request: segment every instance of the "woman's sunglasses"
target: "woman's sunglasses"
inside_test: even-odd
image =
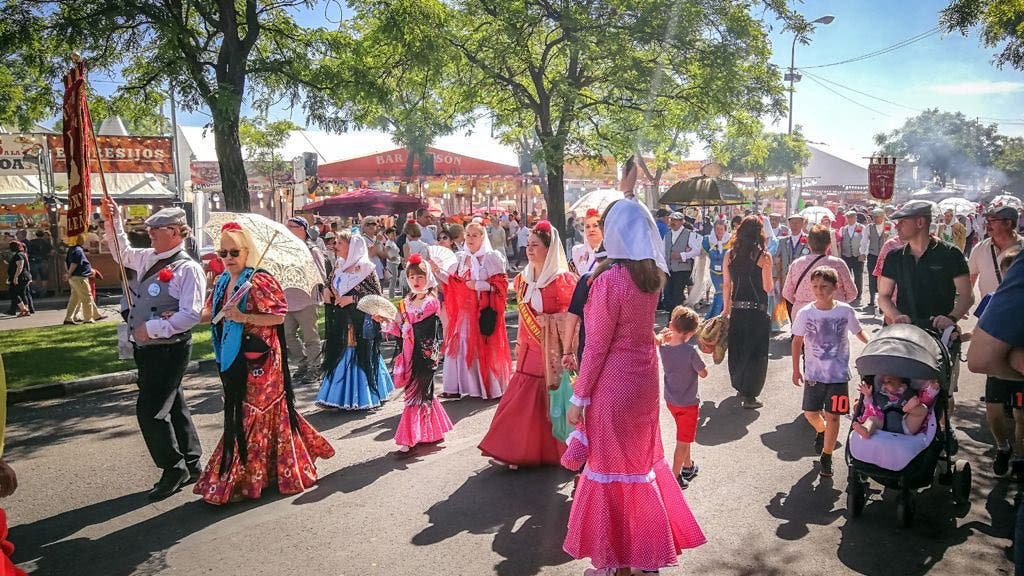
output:
[[[222,258],[226,258],[230,255],[231,257],[236,258],[240,256],[242,250],[238,249],[234,249],[230,250],[220,250],[217,252],[218,256]]]

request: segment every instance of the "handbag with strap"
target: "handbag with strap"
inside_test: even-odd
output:
[[[802,282],[814,267],[821,259],[825,258],[825,254],[820,254],[817,258],[813,260],[807,268],[803,271],[796,284],[794,290],[794,294],[798,290]],[[788,300],[785,300],[792,306],[795,303]]]

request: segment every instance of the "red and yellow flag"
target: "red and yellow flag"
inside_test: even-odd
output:
[[[71,239],[85,233],[87,228],[91,201],[90,184],[90,168],[88,158],[88,148],[91,136],[91,122],[86,101],[85,77],[86,73],[85,62],[77,62],[64,78],[65,93],[63,103],[63,141],[67,164],[68,184],[67,237]]]

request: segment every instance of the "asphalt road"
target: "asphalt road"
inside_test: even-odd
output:
[[[301,495],[284,497],[271,490],[258,502],[212,507],[187,491],[153,505],[144,496],[157,477],[136,426],[133,387],[121,387],[63,400],[16,405],[10,408],[6,458],[18,471],[20,488],[5,502],[18,565],[35,575],[215,574],[219,576],[304,574],[333,576],[417,574],[530,576],[580,574],[589,564],[572,560],[560,551],[570,506],[571,474],[558,469],[508,471],[491,468],[476,448],[492,417],[496,403],[473,400],[447,401],[445,406],[456,426],[445,443],[406,461],[395,459],[392,438],[402,406],[394,400],[376,412],[344,413],[321,411],[312,406],[315,389],[300,390],[300,407],[337,448],[336,457],[320,463],[321,483]],[[800,390],[791,385],[787,338],[773,341],[763,410],[743,410],[731,391],[725,366],[714,366],[701,388],[701,421],[694,453],[702,472],[685,494],[710,541],[704,547],[682,554],[680,567],[663,570],[663,574],[763,575],[788,574],[1012,574],[1008,555],[1017,487],[991,476],[989,437],[983,422],[983,379],[963,371],[956,418],[962,456],[973,464],[975,482],[970,507],[954,508],[948,491],[936,486],[918,495],[918,519],[910,530],[896,528],[894,495],[876,486],[862,518],[846,520],[846,464],[837,459],[835,480],[819,480],[811,447],[813,433],[800,414]],[[220,435],[222,402],[217,378],[201,374],[187,379],[187,393],[206,453],[211,453]],[[670,415],[662,411],[665,442],[675,437]]]

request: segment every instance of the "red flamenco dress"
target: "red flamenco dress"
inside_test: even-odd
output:
[[[549,412],[548,388],[545,379],[545,359],[539,334],[529,327],[536,323],[527,321],[526,315],[563,313],[567,311],[577,278],[570,272],[562,272],[540,291],[543,299],[543,311],[537,311],[523,301],[524,281],[517,275],[514,286],[520,303],[520,317],[517,345],[516,369],[499,404],[488,431],[479,446],[484,455],[494,458],[504,463],[519,466],[558,465],[566,446],[553,435]]]
[[[504,262],[496,251],[483,250],[479,257],[464,251],[459,253],[459,263],[454,273],[444,279],[444,308],[448,317],[444,336],[443,393],[487,399],[499,398],[505,392],[512,368],[510,347],[504,317],[508,288],[508,282]],[[480,328],[482,313],[493,317],[493,329],[488,335]],[[470,259],[476,259],[476,272]]]
[[[243,325],[224,320],[211,328],[225,392],[225,411],[224,434],[194,489],[206,502],[218,505],[245,499],[258,499],[265,488],[275,483],[282,494],[298,494],[317,483],[316,458],[332,458],[335,449],[295,410],[282,327]],[[246,268],[236,282],[240,286],[250,279],[252,288],[238,307],[245,312],[284,316],[288,310],[284,294],[276,279],[266,273]],[[224,303],[229,274],[221,274],[208,303],[215,315]]]
[[[640,291],[624,266],[615,265],[594,280],[584,312],[587,319],[586,341],[579,375],[574,384],[573,404],[584,407],[588,454],[572,504],[564,550],[576,559],[589,557],[597,569],[628,567],[651,571],[676,564],[680,551],[701,545],[706,541],[665,459],[659,425],[659,364],[651,325],[659,295]]]

